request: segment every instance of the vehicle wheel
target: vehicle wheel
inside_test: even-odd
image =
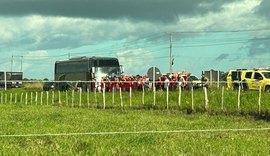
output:
[[[266,86],[265,88],[265,92],[270,92],[270,86]]]

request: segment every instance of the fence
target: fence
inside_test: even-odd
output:
[[[30,105],[47,105],[86,108],[94,108],[109,109],[113,108],[126,109],[153,109],[186,111],[187,113],[196,112],[209,112],[242,113],[263,114],[268,113],[269,107],[269,93],[263,92],[261,90],[257,91],[242,91],[240,87],[237,91],[227,90],[223,84],[218,87],[211,87],[208,89],[205,87],[198,89],[191,88],[189,91],[179,86],[175,89],[170,89],[167,86],[166,90],[163,89],[157,90],[155,86],[150,89],[143,86],[140,90],[134,90],[133,87],[129,87],[124,92],[120,86],[119,90],[113,89],[109,92],[104,88],[100,90],[95,89],[92,91],[88,89],[85,93],[81,90],[55,91],[49,91],[35,90],[23,89],[0,91],[0,103],[3,104]]]

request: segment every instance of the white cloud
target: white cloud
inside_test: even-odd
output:
[[[123,64],[125,69],[126,69],[125,73],[128,74],[142,74],[147,72],[147,70],[151,65],[151,64],[154,60],[152,53],[143,49],[129,49],[131,50],[119,51],[116,55],[120,62],[120,64]]]

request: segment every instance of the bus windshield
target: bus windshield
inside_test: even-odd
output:
[[[119,77],[120,73],[120,68],[118,67],[96,67],[96,71],[95,76],[97,79],[100,79],[104,77],[112,77],[110,78],[115,77]]]

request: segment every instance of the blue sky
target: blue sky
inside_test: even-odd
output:
[[[170,32],[172,32],[172,51],[174,58],[173,72],[187,71],[199,76],[202,70],[208,70],[212,69],[226,71],[237,68],[270,67],[270,16],[268,12],[270,5],[270,0],[150,0],[146,1],[140,0],[136,1],[118,0],[113,1],[107,0],[79,0],[75,1],[69,0],[12,0],[0,0],[0,56],[0,71],[20,71],[22,61],[24,77],[38,79],[48,78],[53,80],[54,61],[68,59],[69,55],[73,57],[82,56],[111,56],[119,58],[120,62],[125,68],[125,74],[145,74],[150,67],[157,66],[164,73],[169,72],[169,60]],[[13,63],[10,62],[13,55]]]

